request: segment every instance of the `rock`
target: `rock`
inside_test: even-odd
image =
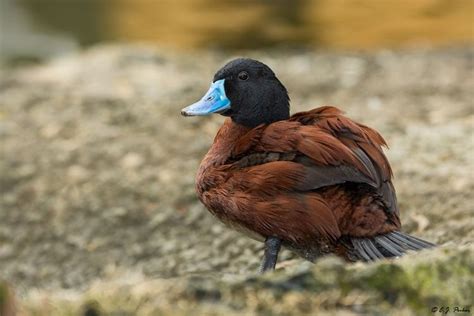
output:
[[[132,153],[128,153],[122,158],[121,163],[124,168],[129,169],[134,169],[142,165],[144,161],[143,157],[139,154],[131,152]]]

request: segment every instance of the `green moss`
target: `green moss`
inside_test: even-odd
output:
[[[360,264],[350,265],[331,257],[323,259],[313,266],[305,263],[271,274],[226,280],[216,279],[203,276],[183,277],[173,280],[158,279],[154,280],[133,278],[103,281],[97,284],[84,293],[78,293],[71,299],[65,299],[58,296],[50,296],[48,307],[27,299],[23,303],[32,315],[163,315],[193,315],[197,314],[216,315],[222,314],[231,315],[247,314],[277,315],[310,314],[316,310],[329,313],[344,310],[348,313],[353,312],[378,315],[420,315],[427,314],[433,306],[463,306],[468,305],[473,294],[473,247],[462,246],[457,249],[438,249],[411,255],[402,259],[371,264]]]
[[[84,293],[77,293],[73,299],[66,300],[55,296],[50,297],[51,305],[55,310],[49,310],[50,315],[146,315],[150,314],[163,315],[193,315],[197,314],[216,315],[222,314],[231,315],[247,314],[276,315],[310,314],[316,310],[329,313],[345,310],[349,314],[353,312],[378,315],[417,315],[429,313],[431,307],[440,305],[463,306],[469,303],[473,293],[473,247],[463,246],[456,249],[437,249],[411,255],[401,259],[370,264],[347,264],[334,257],[324,258],[314,265],[302,263],[275,273],[261,276],[243,277],[226,280],[202,276],[184,277],[172,280],[159,279],[153,280],[132,277],[100,282]],[[27,299],[24,303],[33,314],[40,314],[43,306]]]
[[[8,290],[6,284],[0,281],[0,311],[2,311],[7,303]]]

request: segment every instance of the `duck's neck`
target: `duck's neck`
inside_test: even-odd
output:
[[[224,164],[229,158],[237,140],[243,135],[248,132],[251,128],[233,122],[231,118],[227,118],[219,130],[214,140],[213,144],[204,158],[201,164],[200,168],[200,172],[201,172],[213,166],[218,166]]]

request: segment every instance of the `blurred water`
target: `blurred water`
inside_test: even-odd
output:
[[[356,49],[368,49],[417,45],[433,45],[471,42],[473,37],[473,20],[474,1],[468,0],[364,0],[223,0],[219,1],[203,0],[36,0],[0,0],[2,7],[0,11],[1,24],[0,33],[2,55],[43,57],[50,54],[74,49],[78,45],[85,46],[104,41],[151,42],[167,47],[186,49],[193,48],[246,49],[278,47]]]

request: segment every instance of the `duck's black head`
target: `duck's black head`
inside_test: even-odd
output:
[[[266,65],[256,60],[245,58],[239,58],[228,63],[215,74],[213,82],[209,90],[201,100],[183,109],[181,113],[186,116],[205,115],[216,113],[231,117],[234,122],[250,127],[254,127],[263,123],[268,124],[276,121],[289,119],[289,99],[287,91],[283,85],[276,77],[273,71]]]

